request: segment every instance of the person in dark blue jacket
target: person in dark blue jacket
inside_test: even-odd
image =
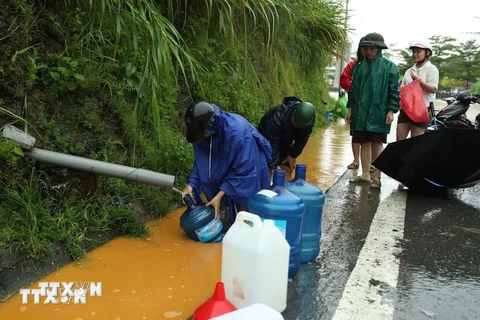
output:
[[[243,117],[237,114],[225,112],[215,105],[202,101],[194,104],[187,109],[185,116],[185,122],[187,129],[186,137],[188,142],[193,144],[195,159],[193,170],[188,177],[187,186],[182,193],[182,199],[187,193],[200,204],[200,193],[204,193],[208,201],[206,205],[212,205],[215,209],[216,218],[220,216],[220,207],[222,202],[228,207],[230,222],[234,222],[237,210],[236,202],[242,210],[248,210],[248,199],[262,189],[270,188],[270,179],[268,165],[272,152],[269,142]]]
[[[293,169],[295,169],[296,159],[302,152],[313,130],[316,115],[314,106],[308,102],[303,102],[295,96],[284,97],[282,103],[269,109],[262,118],[257,128],[262,135],[270,142],[272,149],[272,156],[269,165],[270,171],[278,167],[286,171],[287,176],[291,176]]]

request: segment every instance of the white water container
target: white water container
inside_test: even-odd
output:
[[[281,313],[263,304],[257,303],[252,305],[227,313],[217,317],[212,318],[211,320],[285,320],[281,314]]]
[[[263,222],[259,216],[241,210],[237,215],[234,223],[224,236],[222,243],[222,267],[221,280],[224,284],[227,299],[237,308],[242,308],[257,303],[262,303],[279,312],[285,311],[287,298],[288,274],[290,247],[287,241],[281,232],[275,225],[272,219]]]

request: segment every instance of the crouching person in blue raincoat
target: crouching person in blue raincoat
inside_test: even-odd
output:
[[[188,193],[197,203],[201,203],[200,193],[204,193],[208,201],[206,205],[214,206],[216,218],[220,217],[220,207],[223,202],[228,207],[230,222],[234,222],[237,210],[236,203],[240,206],[240,210],[248,210],[248,199],[262,189],[270,188],[270,181],[268,164],[271,159],[272,150],[268,141],[243,117],[237,114],[222,111],[218,106],[203,101],[194,104],[187,109],[185,116],[185,122],[187,129],[187,141],[193,145],[195,160],[193,170],[188,177],[187,186],[182,193],[182,198]]]

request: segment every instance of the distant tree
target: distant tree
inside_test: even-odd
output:
[[[451,76],[451,59],[455,54],[456,45],[455,44],[457,40],[455,38],[436,35],[429,38],[430,44],[433,50],[433,54],[431,58],[430,57],[430,62],[436,66],[439,69],[440,77],[445,76]]]
[[[469,89],[471,85],[475,82],[478,75],[480,71],[480,61],[478,52],[480,47],[476,42],[476,40],[470,40],[466,42],[455,48],[455,54],[452,58],[452,63],[453,67],[452,74],[455,78],[461,78],[465,83],[465,89]]]
[[[473,94],[480,94],[480,83],[478,80],[476,83],[471,86],[470,91]]]
[[[397,57],[401,58],[398,60],[402,61],[396,65],[400,73],[400,76],[403,77],[403,76],[408,69],[409,68],[413,65],[412,55],[410,50],[408,48],[404,50],[400,49],[394,49],[395,52]]]
[[[451,95],[452,93],[452,88],[456,88],[460,86],[461,84],[461,80],[453,78],[447,77],[449,76],[443,76],[445,77],[441,77],[440,83],[440,87],[444,88],[446,96],[447,95]]]

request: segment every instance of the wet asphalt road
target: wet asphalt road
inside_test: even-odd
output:
[[[445,192],[422,194],[406,190],[398,190],[398,183],[383,174],[381,190],[370,189],[368,185],[352,185],[347,180],[356,172],[348,170],[326,193],[322,226],[321,253],[315,262],[302,265],[298,274],[289,284],[287,308],[283,313],[284,319],[449,319],[480,319],[480,185],[465,189],[454,190],[450,200]]]

